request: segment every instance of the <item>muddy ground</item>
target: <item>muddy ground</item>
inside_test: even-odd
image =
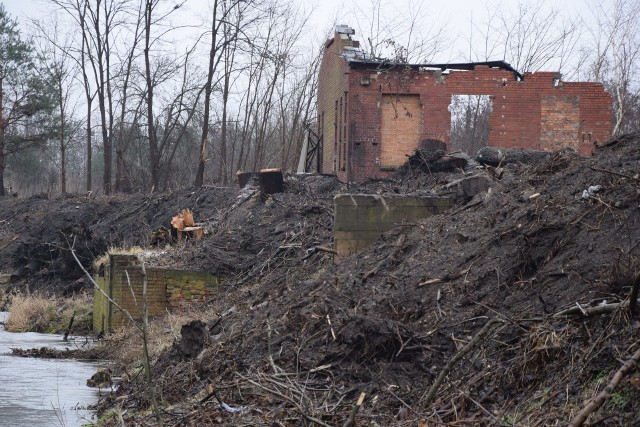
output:
[[[590,316],[591,308],[625,302],[640,271],[640,135],[613,140],[588,159],[566,150],[522,163],[507,163],[491,189],[470,199],[458,194],[456,205],[447,214],[397,225],[370,248],[334,264],[332,254],[308,250],[318,245],[331,246],[333,195],[345,192],[420,194],[457,194],[451,183],[470,173],[488,174],[486,169],[431,173],[428,169],[404,168],[391,179],[348,186],[324,176],[291,177],[284,192],[265,199],[255,189],[219,188],[105,198],[7,199],[0,201],[0,261],[17,286],[23,283],[67,293],[87,285],[67,250],[71,242],[87,265],[110,246],[150,245],[153,233],[182,208],[191,208],[208,229],[204,239],[165,247],[151,259],[156,264],[221,272],[227,278],[219,294],[207,307],[219,315],[200,319],[211,325],[211,338],[197,358],[184,356],[177,343],[156,360],[153,369],[155,388],[167,425],[343,425],[362,391],[366,396],[356,418],[357,425],[566,425],[612,378],[622,363],[640,348],[640,321],[625,308]],[[640,425],[640,375],[637,370],[624,377],[602,408],[589,418],[590,425],[621,426]],[[141,375],[132,377],[102,403],[101,408],[122,407],[131,423],[154,426],[145,379]],[[428,392],[447,364],[460,352],[465,354],[452,368],[432,397]],[[576,314],[557,315],[567,308],[576,308]]]

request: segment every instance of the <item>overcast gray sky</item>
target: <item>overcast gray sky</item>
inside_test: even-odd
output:
[[[365,42],[367,34],[373,29],[371,24],[377,4],[383,5],[378,17],[386,31],[395,30],[415,18],[416,24],[415,31],[420,32],[422,37],[428,37],[433,30],[443,29],[447,41],[439,44],[437,53],[425,60],[439,62],[502,59],[499,52],[490,52],[487,58],[470,55],[471,43],[478,44],[489,12],[515,12],[519,4],[538,5],[541,11],[557,10],[560,20],[574,19],[579,15],[587,16],[589,12],[586,5],[597,0],[563,0],[562,2],[549,0],[520,1],[516,0],[453,0],[436,2],[427,0],[299,0],[295,3],[307,11],[312,11],[306,35],[309,39],[304,42],[307,46],[320,44],[334,23],[349,25],[356,29],[356,39]],[[47,20],[50,0],[2,0],[10,14],[22,22],[32,18]],[[186,0],[185,6],[181,11],[184,16],[189,16],[190,24],[207,19],[210,0]],[[394,39],[402,45],[408,45],[408,41],[394,34]],[[613,3],[614,0],[600,0],[599,4]],[[548,64],[552,71],[556,69],[556,65]],[[386,38],[386,33],[382,33],[380,39]],[[179,39],[179,33],[172,36]],[[474,51],[481,49],[476,46]],[[426,61],[421,58],[418,62]]]
[[[358,18],[364,19],[363,15],[371,12],[375,3],[381,2],[387,14],[394,15],[401,15],[413,6],[419,4],[420,0],[298,0],[298,4],[315,9],[310,24],[314,31],[321,32],[335,22],[355,26]],[[498,5],[502,8],[514,7],[519,3],[515,0],[492,1],[472,0],[451,0],[438,2],[430,1],[423,1],[423,10],[427,16],[427,22],[422,22],[424,26],[448,22],[452,33],[468,34],[469,30],[471,17],[479,22],[486,16],[487,5],[492,8]],[[43,18],[47,16],[47,0],[1,0],[10,14],[22,21],[26,18]],[[548,7],[552,6],[568,16],[574,15],[580,11],[586,0],[563,0],[562,2],[554,1],[545,1]],[[208,9],[209,0],[186,0],[186,5],[190,10]],[[614,0],[604,0],[600,3],[606,3]]]

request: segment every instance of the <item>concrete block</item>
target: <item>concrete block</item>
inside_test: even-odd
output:
[[[358,194],[343,194],[335,197],[334,237],[337,251],[342,256],[354,253],[370,245],[378,239],[381,235],[403,221],[421,219],[443,212],[453,205],[453,199],[440,197],[419,197],[391,195],[387,196]]]

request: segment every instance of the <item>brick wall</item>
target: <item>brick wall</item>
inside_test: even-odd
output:
[[[197,302],[203,302],[213,297],[218,288],[221,283],[221,279],[217,276],[206,272],[191,272],[179,270],[163,270],[164,283],[166,284],[166,298],[171,308],[175,308],[185,304]]]
[[[380,136],[382,141],[388,141],[380,146],[380,157],[379,161],[381,168],[396,167],[406,163],[406,155],[411,155],[415,150],[415,142],[423,132],[423,113],[419,95],[411,95],[403,94],[389,95],[385,94],[382,98]]]
[[[349,87],[349,68],[348,64],[341,55],[345,47],[358,47],[358,42],[351,39],[349,35],[336,33],[334,37],[325,43],[325,49],[320,68],[321,77],[318,82],[317,110],[318,114],[318,135],[322,135],[322,159],[321,163],[322,173],[336,173],[343,181],[347,180],[347,163],[351,146],[347,144],[351,130],[349,126],[349,113],[352,109],[348,95]]]
[[[334,198],[335,211],[334,228],[334,237],[336,250],[340,256],[350,255],[374,243],[386,231],[405,220],[420,219],[444,212],[453,205],[453,199],[444,197],[428,197],[388,196],[357,194],[342,194]]]
[[[167,310],[188,303],[204,301],[214,295],[220,283],[221,279],[212,273],[162,269],[145,267],[147,282],[147,291],[148,311],[150,316],[155,316],[163,313]],[[140,261],[136,255],[118,254],[110,254],[109,259],[109,264],[104,268],[104,272],[95,276],[96,282],[105,293],[123,309],[129,312],[134,319],[142,320],[144,303],[143,292],[143,275]],[[94,307],[93,326],[95,331],[112,331],[129,323],[127,316],[104,297],[97,289],[94,293]]]
[[[384,158],[406,158],[407,144],[396,144],[398,151],[395,156],[389,153],[389,145],[398,141],[386,140],[383,131],[385,118],[384,101],[394,96],[418,96],[422,112],[421,132],[415,137],[414,148],[424,139],[431,138],[450,143],[451,114],[449,110],[452,95],[489,95],[494,107],[489,119],[489,146],[549,150],[568,146],[574,148],[584,155],[590,155],[596,142],[601,142],[609,138],[611,133],[612,99],[600,83],[570,83],[557,81],[555,72],[525,73],[522,81],[509,71],[479,66],[470,71],[452,71],[446,75],[438,70],[401,67],[391,68],[368,63],[349,63],[339,55],[344,40],[336,41],[337,35],[325,50],[320,70],[318,95],[319,133],[324,136],[323,155],[323,173],[335,172],[340,180],[361,182],[370,177],[376,178],[388,176],[389,168],[384,163]],[[337,170],[332,169],[334,156],[339,159]],[[332,114],[337,104],[338,115]]]

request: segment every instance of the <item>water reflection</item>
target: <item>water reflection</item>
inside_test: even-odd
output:
[[[62,341],[62,336],[32,333],[9,333],[0,325],[0,413],[0,426],[24,427],[47,426],[56,426],[77,427],[91,422],[93,414],[83,408],[96,402],[98,398],[98,390],[86,387],[86,381],[96,370],[96,364],[74,360],[23,358],[10,355],[11,348],[21,348],[25,349],[45,347],[64,348],[71,345]],[[4,322],[7,314],[0,311],[0,322]]]

